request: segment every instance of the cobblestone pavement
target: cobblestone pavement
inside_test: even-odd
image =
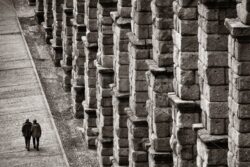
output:
[[[0,167],[23,166],[28,167],[26,166],[46,167],[50,166],[57,167],[63,167],[68,165],[61,143],[46,100],[42,90],[38,76],[34,67],[20,29],[18,23],[15,10],[10,0],[0,0],[0,82],[0,129],[1,127],[0,136]],[[41,148],[39,152],[33,149],[29,153],[24,146],[24,140],[21,133],[21,127],[26,118],[29,118],[30,120],[37,119],[43,129],[43,133],[41,139]]]

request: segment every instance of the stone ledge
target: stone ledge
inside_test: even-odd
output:
[[[146,116],[145,118],[143,117],[139,117],[135,116],[133,112],[132,112],[130,108],[126,108],[124,109],[128,116],[128,120],[134,125],[137,127],[148,127],[148,124]]]
[[[78,24],[74,18],[73,18],[70,20],[73,26],[78,29],[82,31],[85,31],[86,29],[86,25],[84,24]]]
[[[84,108],[84,112],[88,115],[92,117],[91,118],[95,117],[96,118],[97,117],[96,113],[96,109],[94,108],[89,108],[85,102],[84,100],[82,103],[82,104]]]
[[[150,60],[146,60],[146,62],[148,66],[150,72],[155,75],[162,75],[173,76],[173,67],[159,67],[154,60],[152,60],[148,59]]]
[[[108,68],[104,67],[97,63],[96,59],[95,62],[97,72],[101,73],[102,74],[109,74],[113,75],[114,73],[114,72],[113,68]]]
[[[96,139],[96,137],[97,137],[99,133],[98,128],[94,127],[93,127],[86,129],[82,129],[82,133],[88,136],[88,137],[92,137]]]
[[[246,25],[241,22],[239,18],[235,18],[237,19],[226,19],[225,21],[225,25],[230,32],[230,34],[234,37],[249,37],[250,35],[250,25]]]
[[[131,19],[129,18],[125,18],[119,17],[116,22],[116,24],[118,24],[120,26],[124,28],[130,28],[131,26]]]
[[[89,43],[87,40],[86,36],[82,36],[81,38],[83,42],[85,47],[91,49],[95,50],[97,53],[98,47],[98,43]]]
[[[187,113],[199,113],[201,112],[200,105],[198,101],[189,101],[180,99],[176,94],[172,92],[173,93],[168,93],[168,96],[170,100],[170,103],[176,107],[180,112]]]
[[[59,45],[52,44],[52,48],[55,50],[60,50],[64,48],[61,46],[57,46]],[[52,38],[52,40],[53,40],[53,39]],[[51,41],[51,43],[52,43],[52,42]]]
[[[160,162],[164,163],[162,164],[169,163],[167,164],[171,163],[172,165],[173,161],[173,156],[171,152],[158,152],[154,151],[151,147],[149,150],[149,155],[153,160],[157,162],[157,164]]]
[[[101,141],[99,142],[102,143],[103,147],[112,147],[113,145],[113,138],[97,138],[97,141]]]
[[[44,16],[44,10],[40,10],[34,9],[36,15],[37,14],[41,14],[42,15],[43,14]]]
[[[67,5],[63,4],[62,5],[62,6],[64,13],[71,15],[73,15],[73,8],[69,8],[65,6]]]
[[[127,35],[129,39],[130,42],[135,46],[139,48],[145,49],[149,49],[152,48],[152,39],[139,40],[135,35],[134,33],[130,32],[128,33],[127,34]]]
[[[96,113],[96,109],[86,108],[84,106],[84,112],[90,116],[92,117],[90,118],[97,118]]]
[[[200,129],[202,130],[198,130],[197,135],[198,138],[206,145],[208,149],[227,149],[228,147],[228,136],[226,135],[210,135],[206,129]]]
[[[45,31],[48,32],[52,32],[53,31],[53,27],[50,27],[46,26],[44,22],[43,21],[42,25]]]
[[[114,85],[112,88],[112,96],[113,94],[116,98],[121,99],[129,99],[130,94],[128,93],[130,92],[125,93],[117,91],[116,87]]]
[[[75,84],[77,83],[72,83],[72,88],[78,93],[85,93],[80,91],[83,91],[85,90],[85,86],[79,85]]]
[[[71,72],[73,67],[71,66],[69,66],[65,65],[63,61],[61,61],[61,66],[64,72],[66,73]]]
[[[131,18],[124,18],[120,17],[119,13],[116,11],[115,12],[111,12],[111,14],[110,14],[116,25],[117,23],[117,25],[122,27],[125,28],[130,28],[131,26]]]

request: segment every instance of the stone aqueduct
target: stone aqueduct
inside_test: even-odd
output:
[[[77,118],[83,119],[84,134],[89,148],[97,149],[99,163],[101,167],[193,167],[250,167],[250,0],[244,0],[35,0],[29,0],[31,4],[36,4],[36,21],[43,24],[47,44],[51,43],[55,65],[63,68],[64,72],[63,85],[66,91],[71,91],[74,111]]]

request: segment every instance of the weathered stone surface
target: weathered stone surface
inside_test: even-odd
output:
[[[64,2],[64,12],[61,20],[60,5],[56,5],[54,0],[53,20],[51,13],[51,4],[45,0],[45,6],[40,10],[41,3],[37,3],[40,12],[45,12],[45,27],[49,38],[52,22],[54,27],[55,59],[62,59],[62,66],[64,70],[64,86],[68,88],[72,87],[73,107],[76,109],[84,106],[84,126],[86,139],[93,146],[95,138],[99,136],[96,143],[100,162],[100,166],[129,166],[172,167],[245,166],[249,165],[248,134],[250,132],[248,120],[250,116],[249,111],[250,88],[249,41],[250,34],[249,27],[249,4],[247,0],[237,1],[237,11],[236,7],[236,0],[124,0],[69,0]],[[0,65],[4,69],[10,68],[10,62]],[[30,65],[20,62],[15,67],[24,67]],[[62,56],[58,54],[62,44],[63,52]],[[212,143],[216,143],[219,147],[213,147]],[[63,42],[59,37],[62,32]],[[199,128],[192,125],[199,123]],[[60,22],[64,24],[60,30]],[[228,147],[226,141],[228,137]]]

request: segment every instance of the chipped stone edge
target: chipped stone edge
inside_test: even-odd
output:
[[[15,12],[17,22],[19,30],[20,30],[23,41],[27,52],[31,62],[33,68],[35,73],[36,78],[38,82],[39,87],[42,94],[43,100],[44,98],[44,103],[46,106],[47,111],[49,115],[50,122],[52,123],[53,130],[55,131],[57,139],[57,141],[61,150],[64,161],[65,161],[66,167],[70,167],[66,154],[64,149],[59,135],[58,130],[55,124],[52,113],[50,108],[42,86],[41,81],[38,74],[35,64],[30,51],[26,40],[24,34],[24,33],[19,20],[18,17],[16,10],[14,10]],[[11,0],[12,5],[14,9],[15,9],[14,5],[13,0]]]

